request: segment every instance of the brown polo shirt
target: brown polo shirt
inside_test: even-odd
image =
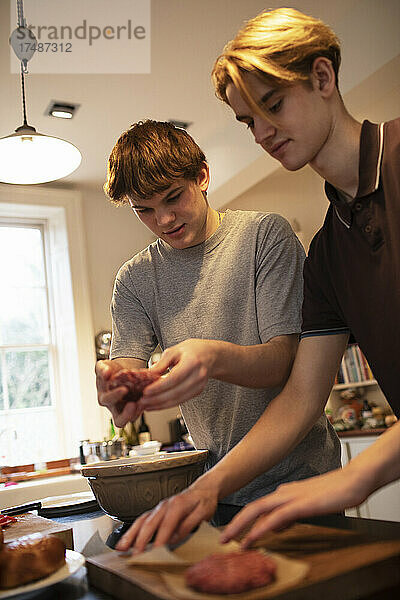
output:
[[[368,120],[363,123],[360,142],[359,187],[356,197],[349,203],[329,183],[325,182],[325,190],[330,203],[323,226],[313,238],[304,268],[304,293],[302,337],[328,335],[349,332],[362,349],[381,388],[395,413],[400,417],[400,118],[380,125],[371,124]]]

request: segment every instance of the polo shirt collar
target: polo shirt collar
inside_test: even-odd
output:
[[[383,123],[379,126],[366,120],[363,123],[361,132],[360,143],[359,181],[359,185],[356,197],[360,198],[375,192],[379,185],[380,172],[383,150]]]
[[[359,181],[358,191],[354,200],[352,203],[348,203],[329,182],[325,181],[325,191],[327,196],[334,208],[337,216],[342,223],[348,228],[351,226],[353,214],[352,208],[356,200],[369,195],[376,191],[379,185],[380,177],[380,172],[383,150],[383,122],[380,126],[365,120],[362,125],[360,140]]]

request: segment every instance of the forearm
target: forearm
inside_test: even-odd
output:
[[[214,357],[210,377],[230,383],[252,388],[262,388],[273,387],[285,384],[289,375],[294,360],[297,347],[297,334],[277,337],[264,344],[244,346],[217,340],[209,340],[211,352]]]
[[[386,432],[379,437],[378,440],[352,460],[348,464],[345,468],[349,476],[362,491],[364,499],[378,489],[395,480],[400,478],[400,420]]]
[[[195,482],[195,487],[214,489],[218,490],[218,499],[220,500],[230,494],[246,485],[255,478],[268,470],[281,461],[297,446],[308,433],[322,413],[327,397],[322,398],[318,401],[314,398],[303,398],[301,402],[295,402],[290,389],[286,386],[285,390],[273,400],[258,421],[241,441],[212,469]]]
[[[257,422],[241,441],[213,468],[194,484],[207,487],[218,489],[219,500],[229,495],[278,463],[297,446],[306,435],[323,412],[327,400],[347,341],[347,335],[337,335],[324,338],[311,338],[301,341],[290,377],[284,389],[268,406]]]

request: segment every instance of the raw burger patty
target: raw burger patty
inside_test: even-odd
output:
[[[200,592],[219,594],[230,594],[243,592],[269,584],[275,579],[276,567],[275,561],[255,550],[221,554],[221,553],[213,554],[193,565],[185,573],[186,585]]]
[[[113,389],[120,386],[124,386],[128,388],[128,392],[123,398],[129,401],[138,401],[142,395],[144,388],[158,379],[160,376],[149,371],[149,369],[137,369],[139,370],[122,369],[115,374],[110,378],[108,386],[109,390]]]

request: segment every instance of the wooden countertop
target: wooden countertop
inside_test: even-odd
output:
[[[307,523],[298,523],[296,527],[277,534],[269,534],[263,541],[271,550],[307,561],[311,569],[302,588],[297,587],[280,596],[278,600],[353,600],[361,598],[368,600],[389,600],[400,597],[400,523],[396,523],[332,515],[307,520]],[[105,543],[113,530],[122,524],[110,518],[101,511],[92,513],[57,518],[52,520],[73,528],[75,550],[82,553],[91,561],[93,535]],[[51,597],[66,600],[111,600],[119,590],[111,587],[110,591],[101,591],[87,582],[85,569],[81,568],[78,572],[64,581],[37,593],[36,600],[47,600]],[[144,591],[140,586],[133,593],[131,584],[129,600],[149,600],[162,597]],[[338,568],[341,572],[340,583],[337,578]],[[315,527],[320,527],[318,537]]]
[[[353,600],[361,598],[367,598],[372,594],[385,593],[381,598],[391,598],[400,597],[400,523],[390,523],[342,517],[327,517],[313,520],[313,523],[297,523],[286,531],[268,534],[257,544],[269,550],[305,562],[309,565],[309,571],[306,577],[294,587],[272,597],[281,600]],[[172,591],[167,588],[158,573],[143,571],[125,566],[123,557],[110,553],[106,555],[89,558],[87,562],[90,585],[121,600],[135,598],[135,600],[177,600]]]

